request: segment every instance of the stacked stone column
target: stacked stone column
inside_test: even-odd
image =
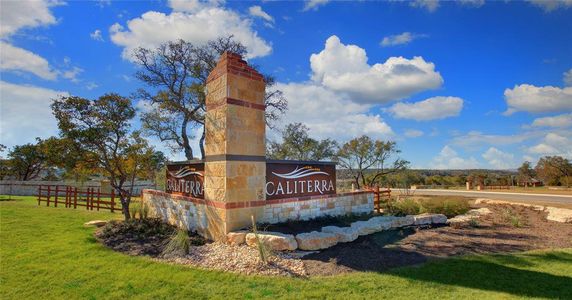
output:
[[[265,199],[265,178],[266,174],[265,145],[265,83],[261,74],[249,66],[238,54],[224,53],[216,66],[207,79],[207,86],[205,126],[206,130],[205,145],[205,178],[204,183],[205,201],[218,204],[209,206],[208,229],[206,234],[212,238],[219,239],[230,231],[249,226],[252,215],[257,219],[262,217],[264,207],[258,204]]]

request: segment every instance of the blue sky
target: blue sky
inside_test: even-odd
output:
[[[280,124],[302,121],[309,126],[311,135],[320,138],[333,138],[341,142],[364,133],[376,138],[395,140],[403,151],[401,155],[417,168],[515,168],[524,160],[536,161],[542,155],[561,155],[572,159],[572,1],[519,1],[495,2],[473,1],[445,2],[434,1],[350,2],[324,1],[277,2],[115,1],[1,1],[1,47],[0,133],[1,143],[9,147],[58,133],[49,108],[51,98],[65,93],[94,99],[108,91],[128,95],[143,85],[132,77],[137,68],[129,59],[129,51],[139,46],[153,47],[164,41],[180,38],[199,44],[216,37],[234,34],[250,51],[249,61],[259,66],[263,72],[274,75],[290,103],[290,109]],[[183,157],[165,150],[174,160]],[[276,132],[267,132],[271,138],[276,138]],[[151,140],[154,145],[163,148],[157,141]]]

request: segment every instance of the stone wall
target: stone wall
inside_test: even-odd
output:
[[[292,220],[306,220],[323,216],[336,216],[354,214],[369,213],[373,211],[373,194],[369,192],[358,192],[333,195],[261,201],[241,202],[212,201],[170,194],[154,190],[144,190],[142,200],[150,209],[150,214],[154,216],[159,217],[173,225],[193,231],[197,231],[204,236],[213,239],[217,239],[216,233],[223,231],[224,222],[221,218],[227,214],[240,213],[246,208],[258,208],[264,211],[263,217],[258,219],[258,223],[277,223]]]
[[[264,207],[264,216],[262,222],[267,223],[278,223],[290,220],[306,220],[326,216],[337,216],[355,214],[369,213],[374,210],[373,193],[367,192],[355,192],[325,196],[314,196],[305,200],[295,199],[266,200],[267,204]]]

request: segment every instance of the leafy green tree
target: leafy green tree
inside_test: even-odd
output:
[[[540,158],[535,168],[535,170],[538,175],[546,184],[551,185],[564,184],[568,187],[570,187],[569,177],[572,175],[572,165],[569,160],[564,158],[560,156],[547,156]]]
[[[99,172],[109,178],[111,186],[117,193],[120,199],[125,219],[130,219],[129,207],[132,195],[130,190],[126,188],[126,183],[134,178],[146,163],[153,151],[146,141],[140,137],[139,132],[131,132],[131,123],[136,113],[135,109],[129,99],[116,94],[106,94],[93,101],[75,96],[61,97],[53,102],[52,109],[57,120],[61,136],[69,141],[77,149],[82,149],[82,169],[90,169],[95,172]]]
[[[313,160],[320,161],[320,160],[331,159],[335,156],[337,148],[337,143],[333,140],[329,139],[321,140],[317,140],[308,136],[309,128],[301,123],[292,123],[287,125],[285,129],[281,132],[282,138],[282,142],[269,142],[267,152],[268,157],[275,159]]]
[[[182,149],[189,160],[196,156],[189,142],[193,137],[190,132],[194,128],[200,128],[201,134],[199,145],[202,158],[204,158],[204,147],[205,133],[204,129],[205,103],[205,89],[207,77],[214,68],[220,55],[227,51],[242,55],[246,55],[246,48],[231,36],[211,41],[202,46],[198,46],[182,40],[167,42],[155,49],[137,48],[132,55],[136,63],[141,67],[135,76],[149,87],[149,90],[141,89],[137,92],[138,97],[151,103],[150,109],[142,114],[142,121],[144,132],[149,135],[155,136],[170,146],[173,151]],[[271,88],[275,81],[271,76],[264,76],[267,84],[266,103],[266,122],[275,122],[287,107],[287,103],[281,91]]]
[[[349,170],[356,183],[357,189],[361,186],[370,186],[377,182],[383,176],[407,169],[409,162],[399,158],[391,159],[400,153],[395,142],[389,141],[373,140],[366,135],[353,139],[343,144],[336,155],[336,159],[341,167]],[[372,176],[366,176],[366,172],[370,172]]]
[[[525,161],[518,169],[517,182],[526,186],[528,182],[529,182],[536,176],[535,171],[531,166],[531,162],[527,161]]]
[[[13,176],[18,180],[27,181],[37,179],[39,179],[41,174],[47,167],[45,154],[38,143],[36,144],[27,143],[27,144],[15,146],[13,149],[8,152],[8,164],[7,162],[8,173]]]

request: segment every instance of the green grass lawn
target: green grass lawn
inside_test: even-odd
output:
[[[127,256],[107,249],[97,243],[92,236],[94,229],[82,227],[84,222],[95,219],[121,218],[120,214],[38,206],[33,197],[17,197],[17,201],[0,201],[0,253],[1,257],[0,274],[0,299],[96,299],[123,298],[160,299],[244,298],[248,299],[269,298],[341,298],[345,299],[362,298],[376,299],[385,298],[431,299],[522,298],[549,298],[572,299],[572,249],[530,252],[512,255],[497,255],[475,256],[436,261],[417,267],[402,268],[382,273],[355,273],[341,276],[306,279],[246,276],[197,269],[155,262],[148,258]]]

